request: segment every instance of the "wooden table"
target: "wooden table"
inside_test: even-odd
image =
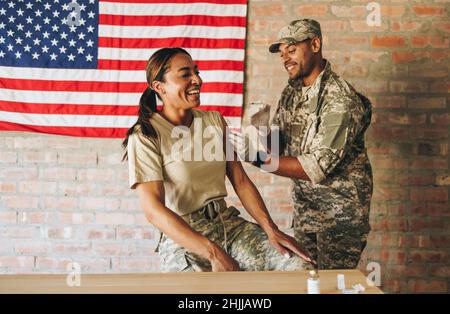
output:
[[[122,274],[81,274],[81,285],[71,287],[66,284],[67,275],[59,274],[0,275],[0,293],[24,293],[28,294],[67,293],[122,293],[141,294],[145,293],[154,294],[303,294],[307,292],[308,271],[299,271],[297,272],[237,272],[215,273],[144,273]],[[358,270],[325,270],[319,272],[321,293],[326,294],[340,293],[337,289],[337,274],[345,274],[345,281],[348,289],[360,282],[366,289],[364,293],[379,294],[383,292],[376,287],[369,287],[366,282],[366,277]]]

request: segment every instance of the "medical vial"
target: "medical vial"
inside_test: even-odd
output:
[[[320,280],[318,272],[315,270],[311,270],[309,273],[309,277],[307,280],[307,290],[308,294],[320,294]]]

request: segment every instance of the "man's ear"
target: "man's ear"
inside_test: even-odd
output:
[[[321,38],[317,37],[316,37],[311,40],[311,47],[313,52],[316,53],[320,51],[322,46],[322,42]]]
[[[165,93],[162,82],[160,81],[154,81],[151,83],[151,87],[154,91],[160,95]]]

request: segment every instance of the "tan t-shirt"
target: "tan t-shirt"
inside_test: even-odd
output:
[[[129,185],[131,189],[135,188],[137,183],[152,181],[163,181],[165,190],[165,206],[181,215],[190,213],[206,205],[209,201],[224,198],[227,194],[225,186],[226,164],[225,155],[223,151],[223,128],[220,113],[213,111],[193,110],[194,119],[190,127],[182,126],[176,127],[157,113],[152,114],[150,121],[157,134],[157,138],[147,138],[142,133],[140,127],[129,137],[128,144]]]

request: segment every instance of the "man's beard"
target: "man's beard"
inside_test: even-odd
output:
[[[293,75],[289,77],[289,79],[295,81],[304,79],[304,78],[309,76],[312,71],[313,67],[312,65],[309,69],[302,67],[302,65],[298,64],[298,71],[296,71]]]
[[[293,80],[303,79],[305,76],[305,74],[301,65],[298,65],[298,71],[294,72],[292,76],[290,74],[290,79]]]

